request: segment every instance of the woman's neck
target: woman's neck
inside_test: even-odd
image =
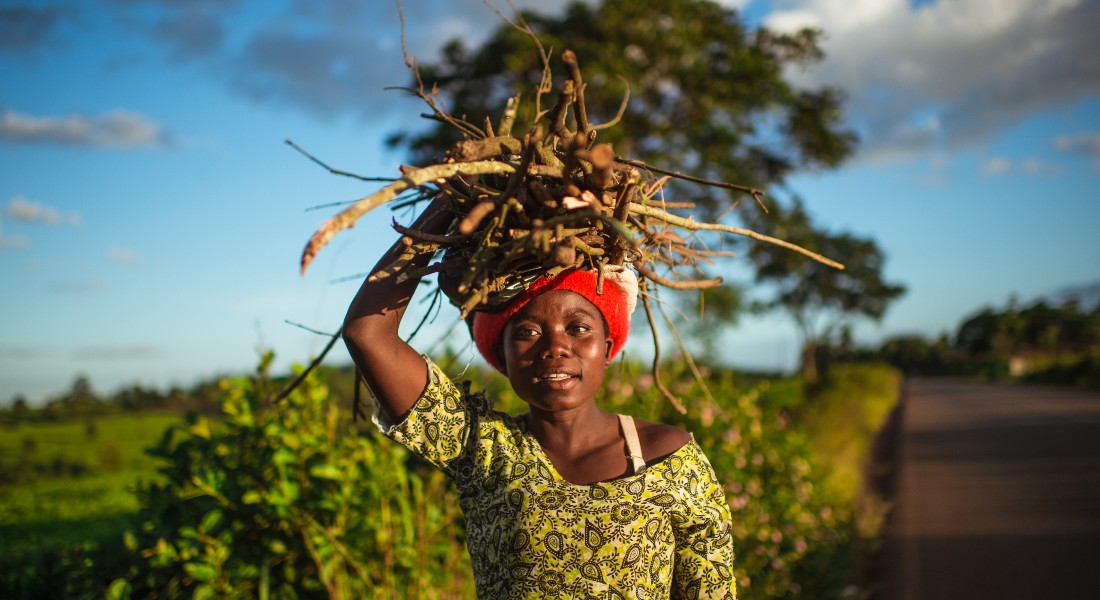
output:
[[[627,467],[623,439],[620,434],[617,416],[593,407],[592,410],[560,412],[546,414],[534,411],[526,415],[528,428],[560,475],[568,481],[577,484],[585,484],[613,479],[625,474]]]
[[[617,417],[594,406],[585,406],[573,410],[549,412],[533,409],[525,416],[528,428],[544,446],[567,448],[572,446],[583,445],[590,440],[607,436],[609,431],[617,436]]]

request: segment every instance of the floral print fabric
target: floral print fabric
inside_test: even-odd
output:
[[[406,419],[398,424],[387,423],[376,407],[375,420],[384,433],[442,470],[455,482],[466,521],[466,532],[479,598],[735,598],[729,507],[711,466],[694,440],[639,474],[588,485],[575,485],[561,478],[521,419],[493,411],[484,393],[472,394],[454,384],[428,359],[429,385]]]

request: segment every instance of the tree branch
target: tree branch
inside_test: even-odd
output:
[[[784,240],[759,233],[748,229],[726,225],[701,222],[671,214],[666,211],[637,203],[632,203],[630,208],[632,213],[645,215],[688,230],[704,230],[725,232],[740,235],[786,248],[797,252],[824,264],[841,270],[845,268],[843,264]]]

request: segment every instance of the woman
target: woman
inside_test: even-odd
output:
[[[485,359],[504,374],[531,411],[517,418],[494,411],[485,396],[454,385],[430,360],[418,354],[399,337],[398,326],[418,282],[416,277],[394,284],[392,278],[364,282],[346,316],[344,337],[350,352],[375,397],[375,421],[385,434],[440,468],[456,483],[463,512],[478,595],[482,598],[604,597],[621,598],[734,598],[729,509],[711,466],[688,432],[677,428],[609,414],[598,407],[595,400],[608,365],[626,340],[634,291],[610,277],[599,294],[594,273],[572,269],[552,279],[540,279],[498,314],[476,313],[473,336]],[[440,199],[427,208],[412,228],[440,234],[454,218]],[[401,251],[398,243],[383,257],[376,269],[393,262]],[[424,267],[427,256],[405,268]]]

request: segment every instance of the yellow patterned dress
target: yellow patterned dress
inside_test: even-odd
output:
[[[522,420],[493,410],[484,393],[473,394],[456,386],[428,359],[429,385],[404,422],[389,424],[376,408],[374,420],[385,434],[439,468],[455,482],[466,521],[467,539],[479,598],[629,598],[652,599],[685,598],[735,598],[730,512],[713,469],[694,440],[636,475],[588,485],[576,485],[562,479]]]

